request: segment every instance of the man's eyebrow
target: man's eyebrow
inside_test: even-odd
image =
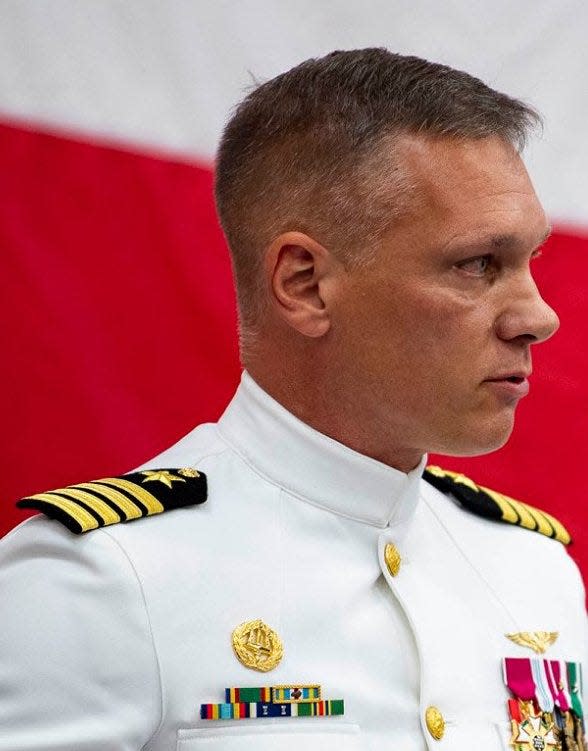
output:
[[[521,240],[519,236],[509,233],[504,234],[495,235],[484,240],[482,244],[497,248],[510,247],[518,245],[521,245]],[[534,247],[538,247],[544,244],[552,233],[552,226],[548,226],[543,235],[539,238]]]
[[[444,246],[444,250],[451,251],[486,248],[489,249],[504,249],[522,247],[527,245],[526,241],[520,235],[511,233],[501,233],[497,234],[492,234],[476,235],[465,238],[455,238]],[[544,243],[552,233],[552,227],[548,226],[546,230],[533,245],[534,248],[539,248]]]

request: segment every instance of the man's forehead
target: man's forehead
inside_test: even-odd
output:
[[[410,209],[405,216],[405,226],[412,224],[419,233],[436,232],[443,245],[451,241],[454,236],[463,236],[464,240],[502,247],[519,242],[540,244],[544,239],[548,223],[522,160],[514,147],[500,138],[460,139],[446,136],[400,135],[394,149],[397,163],[406,173],[411,189]]]
[[[535,196],[533,187],[521,157],[512,145],[497,137],[470,139],[447,137],[409,136],[400,138],[396,152],[398,161],[422,196],[431,202],[450,205],[455,202],[468,201],[508,192],[517,192]]]
[[[490,136],[478,138],[470,138],[459,136],[422,133],[399,133],[388,142],[398,156],[407,164],[415,167],[419,166],[428,173],[432,164],[446,172],[456,169],[465,170],[489,170],[496,167],[505,168],[523,165],[520,155],[514,146],[503,138],[498,136]]]

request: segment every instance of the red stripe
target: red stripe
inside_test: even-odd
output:
[[[508,699],[509,713],[511,718],[517,722],[522,722],[522,716],[519,703],[516,699]]]

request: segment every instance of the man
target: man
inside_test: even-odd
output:
[[[434,467],[425,471],[427,451],[456,455],[484,454],[505,444],[512,430],[516,405],[528,390],[532,346],[554,334],[559,320],[538,294],[530,267],[550,229],[519,155],[535,112],[458,70],[377,49],[338,52],[305,63],[257,88],[239,106],[225,130],[219,153],[216,190],[219,213],[233,256],[241,320],[243,381],[218,424],[201,426],[135,473],[41,494],[22,503],[46,513],[20,526],[0,545],[2,620],[0,631],[0,747],[1,751],[277,750],[489,749],[570,749],[582,746],[581,669],[587,650],[582,582],[564,547],[568,534],[552,517]]]

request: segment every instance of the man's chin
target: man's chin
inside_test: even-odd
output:
[[[514,414],[511,414],[511,419],[504,419],[497,423],[482,426],[478,426],[478,431],[465,432],[452,438],[447,439],[442,447],[431,449],[428,452],[449,456],[472,457],[479,456],[491,453],[501,448],[508,442],[514,427]]]

